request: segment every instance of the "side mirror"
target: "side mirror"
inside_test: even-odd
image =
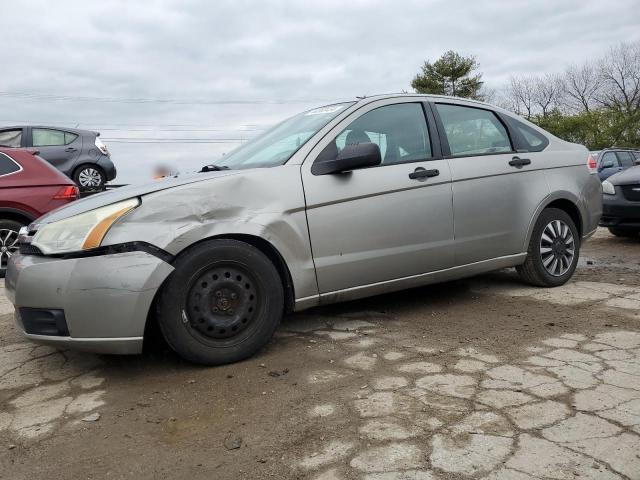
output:
[[[601,166],[601,169],[611,168],[614,167],[614,162],[610,160],[603,162]]]
[[[346,172],[351,170],[376,166],[382,163],[381,153],[378,145],[373,143],[368,142],[348,145],[347,144],[335,159],[327,160],[314,163],[311,170],[314,175],[322,175]]]

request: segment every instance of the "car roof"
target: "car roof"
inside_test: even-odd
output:
[[[402,92],[398,93],[378,94],[373,95],[356,97],[356,101],[359,103],[368,103],[375,100],[410,97],[413,98],[419,97],[420,98],[435,100],[446,100],[460,102],[460,101],[465,102],[473,103],[495,109],[500,107],[481,101],[467,98],[443,95],[427,94]]]
[[[33,125],[7,125],[5,126],[0,126],[0,130],[11,129],[20,129],[29,127],[32,128],[37,128],[54,130],[58,130],[72,133],[80,135],[91,134],[99,136],[99,132],[61,126]]]

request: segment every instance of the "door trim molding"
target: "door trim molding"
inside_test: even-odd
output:
[[[459,279],[503,268],[516,266],[523,263],[528,253],[524,252],[518,254],[503,256],[441,270],[364,285],[323,293],[317,295],[296,299],[294,311],[298,311],[318,305],[322,305],[334,303],[402,290],[415,287]]]

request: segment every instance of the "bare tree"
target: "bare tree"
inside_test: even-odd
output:
[[[506,103],[510,109],[519,115],[523,115],[530,120],[534,112],[534,100],[535,82],[532,77],[518,76],[520,77],[512,76],[509,80],[509,84],[505,91]]]
[[[570,110],[575,111],[583,111],[588,112],[594,107],[601,85],[601,79],[596,69],[592,63],[586,63],[581,66],[573,65],[568,68],[565,72],[562,79],[562,85],[565,103]]]
[[[632,44],[622,43],[611,48],[608,53],[599,63],[599,73],[602,84],[602,88],[598,98],[600,103],[606,107],[629,113],[640,110],[640,41]]]
[[[533,86],[532,97],[532,101],[535,106],[539,107],[539,112],[545,117],[555,108],[559,105],[562,91],[560,80],[556,75],[548,74],[542,77],[537,77],[531,80]]]

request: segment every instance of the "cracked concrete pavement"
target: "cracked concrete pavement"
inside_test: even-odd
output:
[[[640,479],[640,241],[618,239],[601,232],[584,247],[582,263],[573,282],[551,291],[523,286],[510,271],[312,310],[286,318],[272,343],[261,355],[237,365],[203,369],[182,362],[163,346],[154,346],[141,357],[107,357],[51,349],[26,343],[14,331],[10,306],[0,297],[0,478],[20,479],[53,478],[306,478],[318,480],[421,480],[454,479],[513,480],[550,479]]]

